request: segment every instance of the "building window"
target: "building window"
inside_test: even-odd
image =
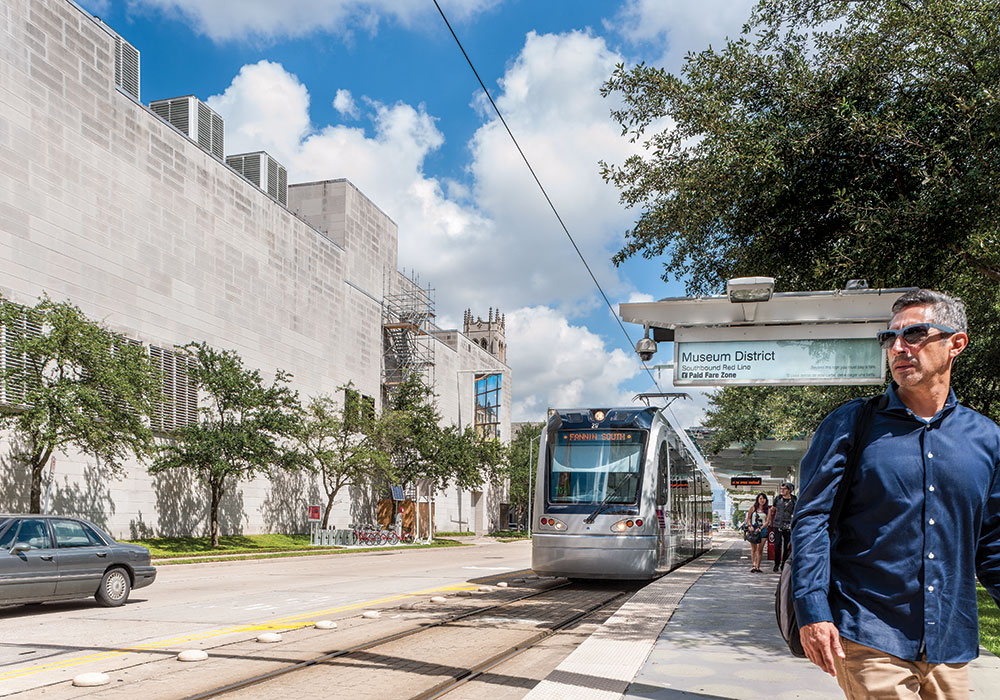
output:
[[[478,374],[475,378],[476,407],[475,416],[475,428],[478,436],[488,438],[499,438],[500,418],[500,408],[501,374]]]
[[[168,433],[197,422],[198,416],[197,384],[188,369],[196,365],[196,360],[184,354],[151,345],[149,349],[151,364],[160,375],[161,381],[161,396],[154,402],[151,426],[154,431]]]
[[[37,388],[41,380],[41,368],[36,366],[28,356],[18,348],[22,342],[42,336],[42,325],[40,319],[27,308],[8,302],[2,302],[9,312],[7,324],[3,327],[1,361],[4,372],[13,373],[5,382],[0,382],[3,403],[14,406],[29,406],[28,396],[32,389]]]

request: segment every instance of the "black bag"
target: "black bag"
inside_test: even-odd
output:
[[[848,493],[849,484],[853,481],[861,451],[867,442],[872,425],[875,411],[885,407],[889,397],[884,393],[866,399],[855,423],[854,440],[849,451],[844,472],[836,494],[829,518],[829,527],[832,539],[834,527],[838,522]],[[789,557],[781,572],[775,594],[775,612],[778,626],[782,636],[792,654],[803,659],[806,655],[802,645],[793,602],[792,573],[795,557]]]

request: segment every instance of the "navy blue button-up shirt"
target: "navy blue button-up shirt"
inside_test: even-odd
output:
[[[842,475],[862,400],[851,401],[832,412],[820,425],[800,466],[801,490],[792,526],[793,592],[799,625],[832,620],[843,637],[907,660],[918,660],[925,651],[928,663],[960,663],[978,657],[978,618],[974,573],[1000,606],[1000,429],[993,421],[957,403],[952,391],[943,409],[928,422],[909,411],[897,396],[895,382],[889,387],[887,407],[877,412],[832,543],[827,522]]]

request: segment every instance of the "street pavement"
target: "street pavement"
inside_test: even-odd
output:
[[[275,559],[160,566],[155,584],[134,592],[128,603],[120,608],[100,608],[92,598],[78,601],[0,608],[0,698],[17,693],[29,698],[50,684],[67,682],[80,673],[97,671],[107,673],[131,667],[153,656],[168,657],[188,648],[208,649],[244,639],[253,641],[262,631],[300,626],[316,620],[359,616],[365,609],[400,603],[416,593],[431,594],[475,586],[466,582],[497,580],[530,566],[530,542],[500,543],[484,540],[467,547],[369,552]]]

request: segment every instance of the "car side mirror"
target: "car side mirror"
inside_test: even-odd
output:
[[[18,553],[23,552],[30,551],[31,547],[30,543],[24,542],[17,542],[13,547],[11,551],[13,553]]]

